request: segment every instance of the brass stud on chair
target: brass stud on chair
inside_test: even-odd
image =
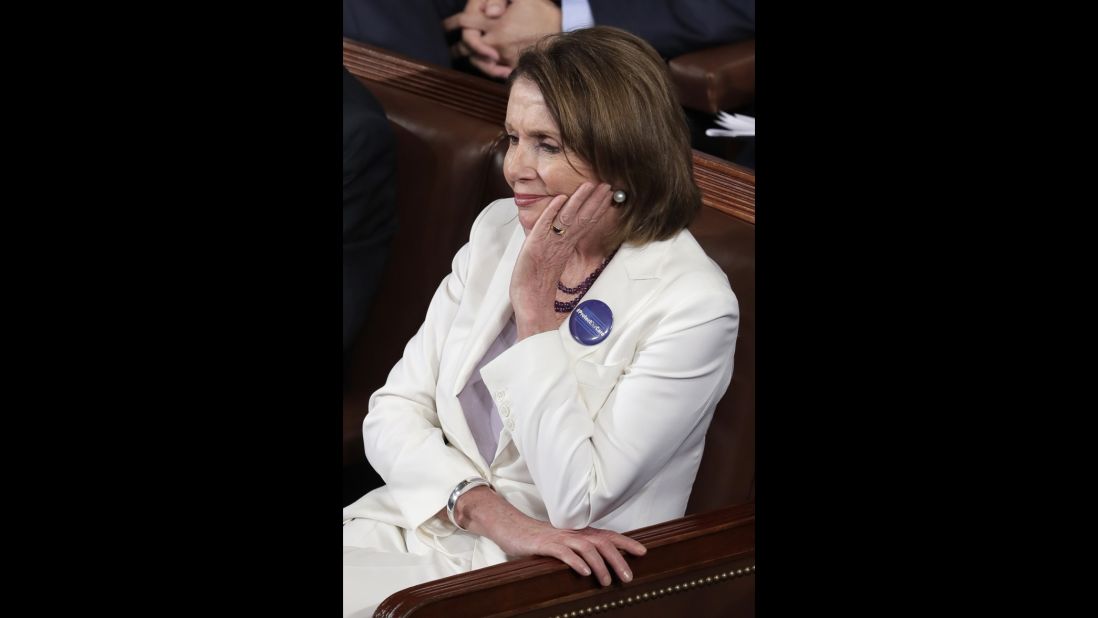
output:
[[[631,604],[659,598],[664,595],[706,585],[739,576],[753,573],[756,569],[755,565],[735,569],[729,569],[729,571],[703,577],[699,577],[688,582],[683,582],[673,585],[668,585],[659,589],[630,596],[605,603],[594,605],[581,609],[556,615],[551,618],[572,618],[592,615],[616,608],[623,608]]]

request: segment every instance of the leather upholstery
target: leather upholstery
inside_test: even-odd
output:
[[[755,90],[755,39],[749,39],[744,41],[689,53],[671,59],[668,64],[671,77],[683,106],[703,112],[714,114],[721,110],[728,111],[740,109],[752,102]]]
[[[398,228],[376,301],[353,348],[344,397],[344,466],[365,460],[360,429],[370,394],[384,383],[385,377],[401,356],[405,344],[419,328],[437,284],[449,273],[453,256],[467,240],[473,218],[492,200],[511,194],[500,172],[505,145],[502,139],[502,119],[496,124],[460,113],[393,86],[363,80],[385,108],[393,126],[397,144],[396,174],[397,180]]]

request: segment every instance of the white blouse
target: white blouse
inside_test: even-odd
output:
[[[515,344],[517,337],[517,326],[512,316],[471,374],[468,382],[458,396],[459,401],[463,409],[468,425],[475,440],[479,451],[487,464],[491,465],[494,460],[502,427],[502,421],[495,403],[481,377],[480,371],[486,365]]]

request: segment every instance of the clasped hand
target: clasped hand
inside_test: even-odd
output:
[[[515,0],[509,3],[504,0],[469,0],[464,11],[446,18],[443,23],[446,32],[462,28],[462,37],[451,50],[455,56],[468,56],[472,64],[487,75],[504,79],[509,76],[523,50],[543,36],[561,31],[561,12],[559,7],[549,0]]]

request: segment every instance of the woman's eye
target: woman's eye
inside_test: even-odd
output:
[[[560,152],[560,148],[546,143],[542,143],[538,145],[543,151],[549,154],[557,154]]]
[[[507,135],[508,142],[512,145],[517,145],[518,143],[518,136],[514,135]]]

